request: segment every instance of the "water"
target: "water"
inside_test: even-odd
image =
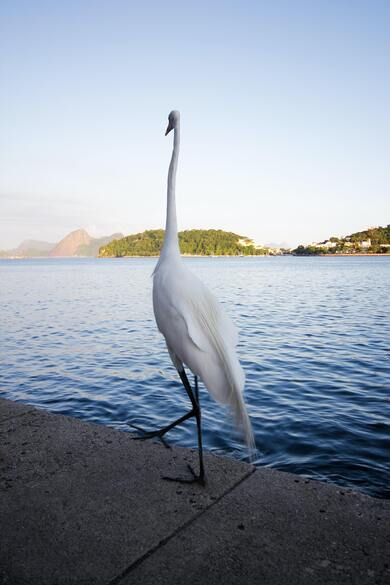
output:
[[[390,453],[390,258],[371,257],[333,258],[210,258],[186,259],[192,270],[215,292],[241,330],[239,352],[247,377],[245,393],[259,451],[257,463],[356,488],[379,497],[390,497],[389,457]],[[156,259],[98,260],[94,259],[0,260],[0,312],[1,320],[0,395],[50,410],[126,430],[128,419],[147,428],[161,426],[188,410],[186,395],[179,384],[162,339],[155,326],[151,300],[151,274]],[[201,389],[205,449],[236,458],[245,458],[245,453],[225,411]],[[170,441],[189,447],[196,447],[195,423],[190,421],[169,433]]]

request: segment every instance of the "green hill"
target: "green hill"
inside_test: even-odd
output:
[[[267,249],[256,247],[252,241],[243,236],[221,230],[188,230],[179,233],[179,244],[181,253],[191,255],[263,255],[268,253]],[[147,256],[158,256],[162,247],[164,236],[164,230],[148,230],[141,233],[131,235],[115,241],[101,247],[99,251],[99,257]]]
[[[370,253],[374,254],[379,253],[390,253],[390,224],[385,227],[377,227],[353,233],[343,238],[333,236],[328,240],[307,246],[299,245],[292,253],[296,255],[306,255],[343,254]]]
[[[370,239],[371,241],[371,246],[390,245],[390,224],[385,227],[370,228],[366,230],[359,232],[354,233],[347,237],[351,242],[358,242]]]

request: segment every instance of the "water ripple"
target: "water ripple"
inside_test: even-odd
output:
[[[390,451],[390,310],[388,300],[390,280],[390,262],[388,258],[228,258],[186,259],[192,269],[218,296],[240,329],[239,353],[246,372],[246,397],[259,452],[257,463],[356,488],[375,496],[390,497],[389,455]],[[154,322],[151,300],[151,275],[155,259],[116,260],[52,259],[25,261],[0,261],[0,302],[1,318],[0,391],[2,396],[127,431],[129,421],[147,428],[159,426],[178,417],[190,407]],[[246,456],[226,409],[217,403],[201,388],[205,447],[216,453],[242,459]],[[196,435],[193,420],[170,432],[170,441],[195,448]]]

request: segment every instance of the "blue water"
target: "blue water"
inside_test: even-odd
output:
[[[247,376],[245,395],[253,423],[259,455],[257,463],[356,488],[375,496],[390,497],[390,302],[390,258],[371,257],[333,258],[186,258],[189,266],[217,295],[241,331],[238,350]],[[156,259],[99,260],[95,259],[50,259],[46,260],[0,260],[0,314],[1,318],[0,395],[50,410],[126,430],[128,420],[148,428],[162,425],[178,417],[188,409],[187,399],[171,364],[162,338],[155,326],[151,298],[151,275]],[[201,387],[205,448],[216,453],[245,459],[245,452],[224,408],[214,402]],[[189,447],[196,447],[195,423],[190,421],[169,433],[170,441]]]

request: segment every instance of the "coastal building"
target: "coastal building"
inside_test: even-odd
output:
[[[253,240],[252,240],[248,238],[241,238],[238,240],[238,244],[245,247],[250,246],[260,247],[254,244]]]
[[[317,243],[310,244],[315,247],[328,249],[333,248],[337,245],[336,242],[332,242],[328,240],[328,241]]]
[[[365,249],[369,248],[371,245],[371,240],[369,237],[367,240],[359,242],[360,246]]]

